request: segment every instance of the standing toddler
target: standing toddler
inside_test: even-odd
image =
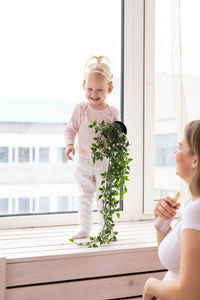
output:
[[[105,157],[103,161],[98,161],[93,165],[91,145],[95,136],[94,129],[87,127],[96,120],[98,123],[103,121],[111,123],[119,120],[119,113],[116,108],[107,104],[106,99],[107,95],[111,93],[113,89],[112,80],[113,76],[111,72],[109,62],[107,58],[102,56],[99,57],[93,56],[88,61],[85,68],[83,86],[85,93],[86,102],[82,102],[76,105],[71,118],[66,127],[64,133],[66,147],[65,154],[66,159],[71,160],[71,153],[76,156],[75,178],[79,187],[80,192],[78,202],[78,208],[80,223],[80,230],[71,237],[75,239],[88,237],[91,230],[92,222],[92,201],[95,193],[99,212],[102,208],[102,201],[98,197],[100,193],[99,188],[101,184],[102,178],[100,174],[107,171],[108,165],[108,161]],[[99,213],[99,221],[102,231],[103,225],[103,215]],[[76,146],[74,146],[75,136],[78,137]]]

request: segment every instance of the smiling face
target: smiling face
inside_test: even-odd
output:
[[[113,87],[111,83],[108,83],[108,81],[105,76],[102,75],[97,72],[92,72],[88,74],[87,80],[83,82],[83,87],[85,91],[85,96],[88,102],[89,106],[90,106],[95,109],[100,110],[101,110],[105,109],[107,105],[105,101],[108,93],[112,92]]]
[[[197,158],[195,154],[191,153],[190,147],[189,146],[185,138],[183,138],[179,144],[179,146],[177,150],[174,153],[177,166],[176,170],[176,174],[178,175],[185,181],[189,184],[190,184],[191,180],[192,180],[197,163]]]

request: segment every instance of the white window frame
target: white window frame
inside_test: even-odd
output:
[[[153,208],[155,204],[154,200],[155,182],[155,177],[154,173],[155,167],[155,88],[154,90],[155,82],[154,78],[155,72],[155,62],[154,58],[155,54],[155,14],[155,0],[145,0],[145,20],[144,39],[145,43],[144,50],[145,48],[144,58],[145,62],[144,63],[144,115],[144,168],[144,195],[143,218],[153,218]]]
[[[142,219],[147,217],[143,213],[144,179],[144,117],[147,117],[144,113],[144,29],[144,16],[145,0],[124,0],[124,121],[128,129],[128,138],[131,144],[130,150],[133,160],[131,170],[130,180],[127,185],[128,189],[128,193],[124,196],[123,210],[121,213],[120,221],[129,221]],[[15,228],[47,226],[78,224],[78,215],[74,213],[68,213],[66,214],[40,215],[34,215],[11,217],[4,217],[0,218],[0,228]],[[93,221],[97,223],[97,213],[94,212]]]

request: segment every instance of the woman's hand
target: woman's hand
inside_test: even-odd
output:
[[[160,217],[165,220],[172,218],[176,215],[176,210],[180,207],[180,203],[176,203],[173,198],[169,197],[164,197],[166,198],[159,199],[158,202],[155,207],[154,212],[155,218]]]
[[[67,146],[65,150],[65,158],[68,160],[72,160],[72,157],[70,155],[71,152],[74,156],[75,154],[75,150],[73,145],[71,144],[67,145]]]

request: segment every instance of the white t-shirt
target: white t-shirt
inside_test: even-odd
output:
[[[174,281],[179,279],[180,266],[181,250],[181,234],[184,229],[195,229],[200,230],[200,199],[193,200],[189,199],[184,208],[182,217],[177,223],[174,227],[169,233],[162,241],[158,249],[158,253],[160,260],[163,265],[169,271],[165,274],[164,281]]]

